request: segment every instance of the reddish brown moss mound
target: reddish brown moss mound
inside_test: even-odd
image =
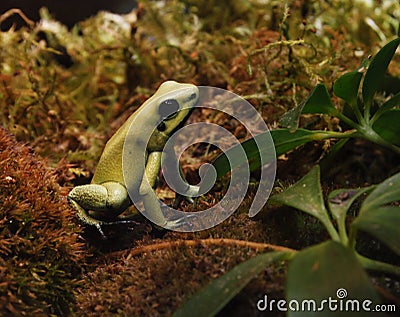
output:
[[[119,258],[113,259],[107,257],[97,263],[97,268],[88,275],[84,286],[78,290],[77,303],[75,314],[81,316],[169,316],[175,311],[194,293],[214,279],[225,273],[236,265],[254,256],[257,252],[247,248],[231,246],[212,246],[204,247],[200,246],[192,248],[181,247],[161,250],[137,255],[131,255],[127,252]],[[273,292],[280,291],[281,284],[275,284],[277,280],[281,281],[282,277],[277,276],[278,268],[269,268],[240,295],[236,299],[234,305],[237,311],[243,303],[248,316],[248,308],[250,299],[256,299],[258,293],[267,289]]]
[[[64,200],[60,198],[58,185],[55,181],[55,176],[43,161],[36,158],[28,147],[18,144],[6,130],[0,127],[0,281],[0,313],[6,315],[47,315],[51,314],[66,315],[69,311],[69,305],[73,300],[72,290],[78,282],[74,279],[81,273],[79,263],[82,259],[81,244],[78,240],[77,227],[73,223],[73,214]]]

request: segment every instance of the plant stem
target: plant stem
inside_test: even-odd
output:
[[[395,152],[395,153],[400,154],[400,147],[396,146],[389,142],[385,140],[378,134],[374,131],[370,125],[366,124],[363,125],[358,127],[357,129],[359,133],[360,133],[362,137],[370,141],[390,149]]]
[[[355,137],[359,136],[367,140],[388,148],[398,154],[400,154],[400,147],[396,146],[385,140],[378,134],[373,130],[369,122],[369,117],[367,121],[365,118],[359,118],[360,124],[356,123],[347,117],[342,114],[338,112],[336,115],[339,119],[347,124],[357,131],[351,130],[350,134],[344,135],[340,135],[345,133],[334,132],[330,132],[331,137],[340,138],[351,137]]]
[[[365,121],[359,109],[358,101],[356,100],[355,104],[352,104],[351,107],[354,113],[357,118],[358,122],[361,124],[363,124]]]
[[[326,139],[330,139],[334,138],[339,139],[349,139],[349,138],[357,136],[359,134],[358,131],[354,130],[350,130],[345,132],[325,131],[322,131],[313,135],[312,138],[313,140],[317,141],[321,141]]]
[[[323,224],[327,230],[332,239],[333,240],[337,242],[341,242],[341,239],[338,233],[332,223],[329,217],[327,215],[326,219],[325,217],[319,217],[319,219]],[[326,215],[328,214],[326,211]]]
[[[349,240],[346,229],[345,221],[346,217],[344,216],[345,217],[340,217],[337,221],[338,228],[340,240],[344,245],[348,246]]]
[[[373,101],[368,101],[364,103],[364,117],[365,121],[364,121],[368,126],[369,124],[370,118],[370,114],[371,102]]]
[[[334,115],[342,121],[344,122],[353,128],[358,130],[359,124],[356,123],[352,120],[346,116],[339,112],[338,112]],[[360,121],[360,118],[358,116],[357,117]],[[362,119],[361,115],[360,113],[361,121]]]
[[[399,276],[400,276],[400,267],[383,262],[378,261],[365,257],[361,255],[356,252],[356,255],[359,260],[365,269],[375,271],[386,272],[384,273],[393,274]]]

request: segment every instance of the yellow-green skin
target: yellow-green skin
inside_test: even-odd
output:
[[[155,185],[161,168],[161,159],[162,151],[172,132],[186,120],[192,107],[196,104],[199,98],[199,92],[196,86],[189,84],[183,84],[172,81],[168,81],[163,83],[151,98],[150,98],[133,114],[129,118],[111,138],[107,143],[101,156],[91,183],[91,184],[74,187],[69,194],[68,199],[82,221],[88,224],[97,226],[101,230],[100,225],[113,222],[131,203],[125,182],[123,170],[123,152],[125,141],[129,139],[132,156],[129,160],[129,189],[140,194],[143,199],[144,207],[156,224],[171,229],[179,225],[179,220],[171,221],[166,221],[160,207],[158,200],[150,193]],[[198,191],[198,187],[188,185],[186,192],[188,196],[193,196]],[[162,124],[156,126],[163,114],[168,113],[179,111],[164,119]],[[143,154],[145,154],[145,169],[141,168],[143,160]],[[140,111],[140,123],[135,121]],[[146,149],[146,153],[142,153],[143,143]],[[144,176],[148,178],[144,182]]]

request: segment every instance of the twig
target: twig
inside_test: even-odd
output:
[[[7,11],[3,14],[0,17],[0,26],[2,22],[14,14],[18,14],[30,27],[34,26],[34,22],[28,18],[27,17],[21,10],[17,8],[14,8]]]
[[[265,243],[252,242],[248,241],[232,239],[227,239],[223,238],[217,239],[209,238],[211,239],[187,240],[182,240],[162,242],[160,243],[137,247],[130,251],[127,260],[133,256],[144,253],[175,247],[184,246],[212,245],[229,246],[236,246],[247,247],[259,250],[269,249],[275,251],[296,252],[296,250],[282,246]]]

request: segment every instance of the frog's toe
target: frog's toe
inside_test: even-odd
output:
[[[195,202],[193,198],[191,197],[184,196],[179,194],[177,194],[177,195],[174,202],[173,207],[174,209],[175,207],[175,209],[179,207],[180,203],[184,200],[185,200],[190,204],[194,204]]]
[[[172,230],[185,227],[185,230],[190,230],[193,226],[193,219],[197,218],[196,217],[196,215],[192,214],[191,214],[172,220],[168,220],[163,227],[167,229]]]

